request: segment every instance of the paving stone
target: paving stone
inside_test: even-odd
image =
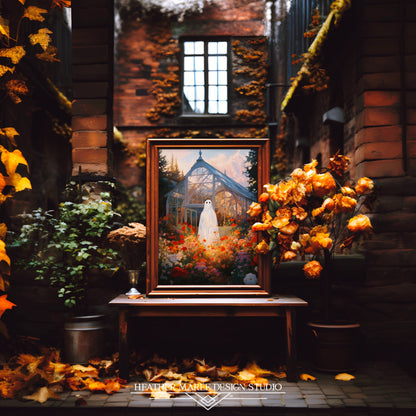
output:
[[[343,401],[346,406],[349,407],[366,407],[367,405],[367,404],[364,400],[356,399],[344,399]]]
[[[282,400],[272,399],[263,399],[262,402],[264,407],[284,407],[284,402],[283,404]]]
[[[327,399],[326,401],[330,407],[344,407],[344,402],[340,399]]]
[[[329,405],[325,403],[326,404],[308,404],[308,406],[306,407],[313,408],[330,408],[330,406]]]
[[[173,400],[171,399],[154,399],[150,401],[150,406],[151,408],[156,407],[172,407],[173,405]]]
[[[128,407],[144,407],[142,408],[150,407],[150,399],[145,401],[143,400],[133,400],[128,403]]]

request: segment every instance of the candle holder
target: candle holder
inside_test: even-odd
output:
[[[138,269],[134,269],[136,270],[128,270],[129,282],[131,287],[130,290],[124,295],[130,296],[134,295],[138,295],[142,294],[136,289],[136,287],[138,283],[140,274],[140,270]]]

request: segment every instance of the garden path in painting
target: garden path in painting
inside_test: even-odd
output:
[[[256,199],[257,185],[252,168],[257,162],[257,152],[249,149],[162,149],[159,156],[159,194],[162,198],[159,202],[159,259],[160,281],[165,284],[198,285],[237,285],[257,283],[257,260],[255,252],[256,238],[251,231],[247,216],[248,207]],[[209,227],[211,232],[207,233]]]

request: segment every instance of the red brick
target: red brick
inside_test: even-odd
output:
[[[365,160],[392,159],[402,158],[402,144],[400,140],[395,142],[387,142],[377,143],[375,142],[363,144],[356,149],[355,158],[356,163],[359,163]]]
[[[364,25],[369,21],[380,21],[385,22],[398,21],[400,16],[400,10],[396,2],[391,3],[381,4],[366,4],[363,8],[363,13]]]
[[[109,62],[105,64],[92,64],[80,65],[80,64],[72,66],[72,77],[74,81],[91,81],[95,82],[100,81],[107,81],[112,76],[112,72],[110,68]]]
[[[406,88],[412,89],[416,89],[416,72],[406,72],[405,79],[405,84]]]
[[[406,176],[405,177],[387,178],[383,178],[377,179],[376,184],[377,189],[380,194],[399,195],[410,196],[414,195],[416,187],[416,177]]]
[[[396,56],[386,56],[378,57],[374,56],[368,57],[370,56],[363,56],[359,62],[359,66],[363,74],[364,73],[379,73],[396,72],[400,70],[400,62]]]
[[[107,147],[107,133],[104,131],[75,131],[72,136],[72,145],[73,149],[81,148],[102,147]]]
[[[78,28],[82,28],[103,27],[110,27],[110,24],[112,24],[113,18],[112,8],[106,7],[108,8],[99,7],[101,8],[95,8],[91,7],[87,9],[80,9],[77,7],[72,7],[72,19],[74,23],[75,21],[74,27]]]
[[[394,106],[399,104],[400,97],[400,93],[395,91],[365,91],[362,96],[363,101],[365,107],[377,107],[390,106]]]
[[[406,128],[406,138],[408,141],[411,140],[416,140],[416,126],[414,125],[408,125]]]
[[[72,32],[72,45],[97,45],[101,46],[108,43],[113,40],[110,37],[110,32],[108,28],[79,29],[74,28]]]
[[[365,161],[358,164],[355,169],[355,175],[357,178],[360,177],[365,176],[373,178],[379,178],[398,177],[404,175],[403,164],[402,159],[391,159],[389,160],[383,160]]]
[[[405,58],[405,64],[406,70],[415,72],[416,70],[416,54],[412,54],[414,55],[406,55]]]
[[[393,38],[389,37],[387,38],[368,38],[362,39],[361,44],[361,50],[363,55],[370,56],[375,56],[394,55],[398,53],[399,47],[399,38]]]
[[[72,49],[72,64],[87,64],[108,63],[110,55],[110,49],[108,45],[96,45],[92,46],[74,46]]]
[[[381,38],[388,37],[398,37],[400,33],[401,27],[399,22],[369,22],[365,24],[360,28],[360,35],[364,37],[376,38],[383,37]]]
[[[416,108],[408,108],[406,112],[407,122],[409,124],[415,125],[416,123]]]
[[[407,153],[408,157],[412,158],[416,158],[416,140],[410,140],[412,141],[407,141]],[[416,189],[415,192],[416,194]]]
[[[74,163],[72,173],[74,176],[79,174],[79,167],[81,167],[81,172],[84,173],[88,173],[100,175],[106,175],[109,171],[107,164],[108,163],[92,164]]]
[[[402,212],[397,212],[395,213],[389,213],[372,215],[371,220],[375,233],[382,232],[405,232],[407,233],[416,231],[416,213]]]
[[[360,144],[371,142],[400,141],[402,134],[402,127],[399,125],[393,125],[395,126],[372,127],[368,127],[358,130],[355,136],[355,145],[357,148]]]
[[[72,117],[72,127],[73,131],[90,130],[105,130],[107,127],[107,116],[103,115],[102,116],[88,117]]]
[[[100,148],[78,149],[74,148],[72,152],[73,163],[88,164],[106,164],[108,159],[108,150],[105,148]]]
[[[400,89],[401,82],[400,81],[400,72],[393,72],[391,73],[382,73],[364,74],[359,81],[359,90],[383,90]]]
[[[80,98],[104,98],[108,96],[110,91],[109,82],[83,82],[81,83],[73,83],[73,93],[75,99]]]
[[[106,113],[108,104],[108,101],[104,99],[79,99],[74,102],[72,106],[72,111],[74,116],[79,115],[91,116],[96,115],[102,115]]]
[[[397,109],[393,108],[388,108],[384,107],[380,108],[376,107],[369,107],[360,112],[357,117],[357,123],[356,127],[358,128],[372,126],[389,126],[398,124],[400,120],[399,113]]]

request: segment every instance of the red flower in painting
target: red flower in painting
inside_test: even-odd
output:
[[[185,277],[188,275],[188,271],[183,269],[179,267],[174,267],[172,270],[171,274],[172,278],[178,278]]]

